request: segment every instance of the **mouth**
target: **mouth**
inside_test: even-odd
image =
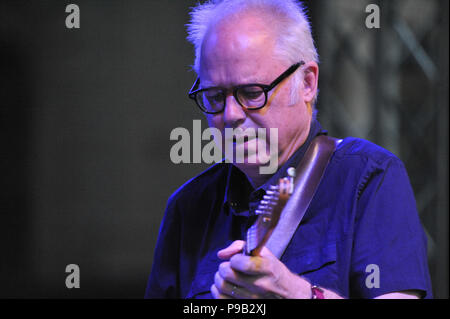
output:
[[[233,136],[233,144],[237,144],[238,143],[238,139],[240,143],[241,142],[241,140],[243,144],[248,143],[249,139],[249,137],[248,136],[244,136],[243,139],[243,142],[242,139],[242,138],[239,139],[235,136]]]

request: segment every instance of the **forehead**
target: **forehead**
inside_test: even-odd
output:
[[[260,18],[251,15],[244,17],[235,17],[228,19],[224,19],[209,29],[205,36],[201,51],[200,68],[200,77],[206,81],[210,81],[216,84],[228,84],[223,82],[238,82],[240,83],[259,80],[265,76],[270,77],[266,69],[273,69],[274,59],[275,35]]]

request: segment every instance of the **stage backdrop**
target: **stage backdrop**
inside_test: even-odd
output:
[[[194,57],[192,46],[185,40],[189,9],[196,1],[93,0],[45,1],[0,0],[0,164],[1,169],[0,186],[0,298],[39,298],[46,297],[69,298],[142,298],[151,268],[154,250],[167,199],[179,186],[205,169],[207,164],[174,164],[170,159],[170,150],[175,142],[170,140],[171,131],[179,126],[192,131],[193,120],[201,120],[205,129],[204,117],[186,95],[196,77],[190,67]],[[444,222],[449,203],[435,190],[448,191],[448,171],[424,160],[413,160],[413,155],[428,156],[409,146],[425,141],[425,134],[415,135],[418,126],[438,137],[433,147],[444,163],[448,161],[448,123],[442,118],[446,108],[440,108],[448,99],[448,65],[437,58],[441,55],[448,56],[448,1],[376,1],[386,13],[421,13],[431,25],[400,17],[418,38],[419,51],[406,45],[399,51],[393,48],[398,39],[380,36],[394,34],[387,18],[379,30],[369,29],[365,23],[367,1],[317,1],[307,1],[322,64],[319,118],[334,136],[352,135],[369,139],[404,157],[416,192],[421,194],[421,216],[430,239],[432,273],[439,298],[448,296],[448,238],[448,229]],[[421,104],[423,115],[417,109],[413,125],[400,125],[408,109],[397,108],[396,121],[385,122],[383,116],[374,111],[373,92],[380,103],[391,101],[391,92],[375,85],[386,80],[372,75],[379,61],[400,54],[411,63],[396,69],[379,69],[382,73],[392,70],[409,84],[393,90],[409,97],[423,88],[423,78],[409,75],[425,73],[417,69],[414,56],[429,52],[441,52],[435,56],[431,53],[435,83],[440,83],[440,100],[433,104],[428,100]],[[68,289],[66,266],[76,264],[80,272],[80,287]],[[80,24],[70,17],[70,3],[78,5]],[[446,26],[442,39],[432,35]],[[388,2],[400,3],[401,9],[387,6]],[[423,194],[422,185],[435,186]],[[367,63],[374,68],[358,67],[358,63]],[[416,136],[414,142],[398,136]],[[376,41],[387,41],[377,50]],[[406,105],[404,98],[394,105]],[[365,78],[359,81],[352,74]]]

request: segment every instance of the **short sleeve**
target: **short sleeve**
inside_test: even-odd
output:
[[[359,186],[359,197],[357,201],[351,265],[350,284],[350,297],[357,298],[373,298],[388,293],[413,289],[421,291],[423,297],[430,298],[432,297],[426,250],[427,240],[418,215],[412,188],[403,163],[396,158],[389,158],[383,163],[370,162]]]
[[[153,260],[153,264],[145,293],[145,298],[153,299],[179,298],[178,293],[178,269],[179,261],[177,260],[179,255],[179,249],[180,219],[176,209],[175,200],[171,197],[168,202],[160,228]]]

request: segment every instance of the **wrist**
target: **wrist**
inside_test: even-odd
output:
[[[311,289],[312,285],[307,280],[300,276],[296,274],[292,273],[288,277],[289,286],[287,299],[311,299],[312,297],[312,291]]]
[[[286,294],[285,298],[290,299],[345,299],[338,294],[330,290],[314,285],[304,278],[291,272],[290,272],[286,279],[287,280],[289,289],[286,289]]]

